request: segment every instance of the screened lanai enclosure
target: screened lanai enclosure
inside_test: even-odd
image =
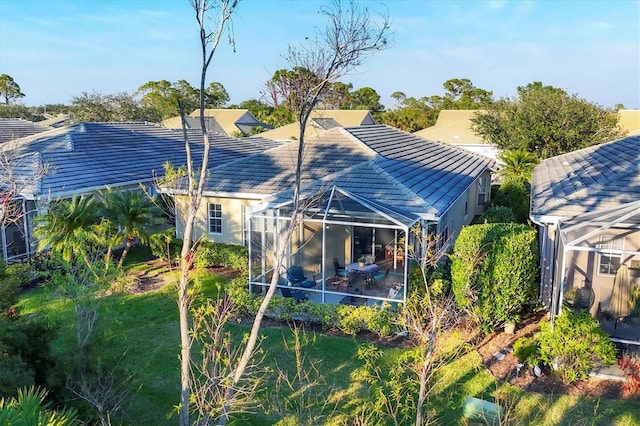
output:
[[[321,303],[361,305],[388,302],[393,306],[406,300],[407,287],[408,255],[416,249],[410,230],[421,226],[419,218],[400,210],[373,202],[334,186],[330,190],[319,191],[302,204],[300,224],[285,246],[284,266],[275,272],[273,264],[279,242],[278,236],[283,234],[290,225],[293,208],[291,201],[274,202],[264,209],[253,213],[249,221],[250,288],[253,293],[264,293],[274,273],[279,276],[279,287],[283,295],[288,296],[292,290],[310,300]],[[291,276],[294,272],[305,279],[298,280]]]
[[[609,333],[614,341],[630,344],[640,345],[640,201],[623,205],[615,209],[584,214],[558,224],[556,235],[558,239],[557,243],[556,270],[554,281],[561,285],[554,285],[551,312],[559,312],[563,309],[583,309],[588,311],[599,320],[603,329]]]

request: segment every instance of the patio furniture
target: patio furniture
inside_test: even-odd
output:
[[[298,303],[300,303],[309,300],[304,292],[289,288],[290,287],[281,287],[280,290],[283,296],[284,297],[288,298],[292,298]]]
[[[390,269],[391,268],[386,268],[385,272],[383,273],[378,273],[374,274],[373,279],[376,283],[380,281],[383,281],[387,279],[389,275]]]
[[[313,288],[316,284],[315,280],[308,280],[306,276],[304,275],[304,271],[301,266],[291,266],[287,271],[287,279],[289,283],[293,286],[308,288]]]
[[[378,266],[374,263],[370,264],[365,264],[364,266],[360,266],[358,262],[349,264],[344,267],[348,273],[350,285],[354,284],[360,279],[364,280],[365,284],[367,287],[373,284],[375,281],[373,277],[379,270]]]
[[[345,266],[340,265],[338,259],[334,257],[332,261],[333,261],[333,264],[335,272],[335,276],[338,277],[344,277],[348,276],[346,271]]]

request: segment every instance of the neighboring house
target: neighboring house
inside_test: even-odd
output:
[[[534,169],[531,193],[531,220],[539,226],[541,254],[541,300],[553,315],[560,313],[564,302],[568,300],[591,312],[619,338],[640,339],[640,328],[637,324],[629,329],[626,324],[618,325],[619,320],[637,316],[640,303],[631,293],[632,286],[640,286],[640,276],[635,278],[635,271],[629,272],[628,268],[640,263],[640,136],[633,136],[590,147],[544,160]],[[614,318],[613,324],[605,322],[607,318]],[[619,299],[620,288],[624,300]],[[621,313],[617,306],[624,308]]]
[[[626,110],[622,109],[617,111],[620,127],[625,131],[628,136],[640,135],[640,109],[636,109]]]
[[[471,129],[471,119],[482,110],[442,110],[439,114],[435,125],[415,132],[413,134],[429,140],[435,140],[451,144],[478,154],[483,155],[497,162],[500,151],[496,146],[484,142],[481,136],[476,135]]]
[[[310,116],[305,131],[305,138],[313,137],[326,130],[337,127],[348,127],[370,125],[377,124],[368,110],[313,110]],[[300,136],[300,127],[299,122],[297,122],[282,126],[262,133],[258,136],[275,140],[284,141],[298,140]]]
[[[163,164],[169,163],[176,167],[187,164],[182,130],[174,130],[142,123],[82,123],[22,138],[2,147],[18,180],[19,194],[12,197],[11,202],[20,204],[23,213],[17,223],[5,224],[0,229],[2,248],[0,253],[4,259],[29,255],[36,249],[31,234],[34,215],[44,213],[49,202],[108,188],[138,188],[142,184],[152,189],[156,179],[164,174]],[[240,144],[235,138],[212,134],[209,164],[213,167],[233,161],[244,156],[260,152],[275,145],[273,141],[252,139]],[[200,165],[203,144],[200,130],[188,130],[195,167]],[[34,175],[40,166],[45,166],[48,172],[42,176]]]
[[[272,129],[273,126],[260,122],[257,118],[246,109],[205,109],[205,114],[206,125],[209,132],[214,132],[233,137],[252,135],[256,128],[268,129]],[[192,129],[200,129],[200,109],[194,111],[186,117],[187,128]],[[181,118],[178,116],[163,121],[162,126],[173,129],[182,129]]]
[[[475,216],[481,214],[490,197],[490,172],[491,160],[444,143],[428,141],[385,125],[364,126],[330,129],[306,140],[302,177],[302,203],[306,206],[299,233],[288,250],[286,266],[299,265],[314,273],[318,286],[307,291],[321,301],[327,301],[329,297],[344,297],[345,292],[329,288],[328,284],[333,274],[333,258],[348,264],[363,256],[367,256],[398,274],[395,279],[406,288],[408,265],[404,260],[415,250],[425,250],[409,230],[417,230],[418,235],[440,235],[439,247],[450,245],[463,226],[470,224]],[[210,168],[205,193],[206,199],[198,213],[195,238],[204,237],[219,242],[248,245],[250,250],[250,277],[252,285],[263,287],[273,272],[269,266],[278,232],[289,219],[298,143],[289,143],[284,145],[219,166]],[[184,217],[184,195],[179,191],[172,191],[176,197],[177,217]],[[385,299],[386,295],[377,294],[377,298]]]
[[[16,118],[0,118],[0,144],[1,144],[20,138],[44,132],[53,128],[46,125],[47,124],[38,123]]]

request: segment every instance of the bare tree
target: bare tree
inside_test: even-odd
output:
[[[388,42],[389,22],[386,15],[381,15],[378,23],[371,17],[367,8],[354,1],[349,1],[349,5],[345,10],[339,0],[334,0],[331,7],[322,7],[320,13],[328,19],[328,25],[324,31],[318,31],[314,40],[309,41],[309,45],[289,48],[287,59],[292,69],[301,68],[310,71],[317,78],[307,80],[310,84],[298,92],[299,96],[295,101],[298,105],[298,120],[300,125],[293,197],[293,211],[288,225],[278,237],[277,251],[274,257],[274,271],[280,271],[284,263],[285,249],[299,225],[300,218],[303,213],[300,203],[300,194],[301,178],[305,142],[304,135],[308,119],[327,87],[333,82],[362,64],[369,55],[385,48]],[[264,298],[256,314],[245,350],[238,364],[232,381],[226,393],[227,404],[223,407],[223,412],[219,424],[223,425],[227,423],[235,386],[242,378],[253,355],[258,339],[261,323],[270,302],[276,290],[279,274],[274,273]]]
[[[205,106],[205,92],[207,71],[219,44],[237,5],[240,0],[189,0],[192,7],[199,27],[201,47],[202,63],[200,85],[200,121],[204,146],[201,165],[199,171],[195,168],[191,152],[191,146],[186,130],[184,119],[184,107],[179,104],[183,125],[183,130],[187,160],[187,177],[188,182],[187,193],[187,213],[184,225],[180,264],[180,280],[178,288],[178,299],[181,345],[181,385],[179,415],[179,422],[181,426],[189,426],[189,407],[191,390],[190,382],[191,349],[192,339],[189,333],[189,296],[188,292],[190,277],[190,269],[192,258],[193,242],[191,237],[193,233],[195,218],[202,199],[208,163],[210,148],[210,144],[204,112]],[[229,32],[229,41],[233,46],[233,39]],[[214,24],[209,25],[210,19]]]

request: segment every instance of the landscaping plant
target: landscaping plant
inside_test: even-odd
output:
[[[536,277],[538,265],[538,251],[536,230],[529,226],[512,223],[495,223],[467,226],[462,229],[456,241],[452,255],[451,276],[456,305],[470,314],[485,333],[493,332],[496,328],[505,324],[518,322],[527,304],[535,300],[537,288]]]
[[[573,313],[569,310],[565,310],[555,318],[553,325],[550,321],[542,323],[539,337],[540,349],[540,359],[547,365],[552,367],[565,383],[571,383],[587,377],[590,370],[599,366],[610,365],[616,362],[616,349],[609,337],[600,327],[599,322],[588,313],[582,310],[577,313]]]

